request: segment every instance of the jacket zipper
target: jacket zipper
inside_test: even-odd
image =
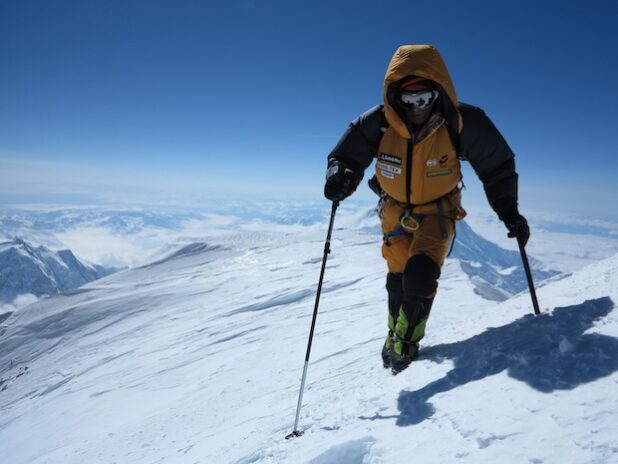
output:
[[[412,203],[411,200],[411,185],[412,167],[413,149],[414,139],[413,134],[409,140],[408,139],[407,146],[406,173],[406,198],[408,203]]]

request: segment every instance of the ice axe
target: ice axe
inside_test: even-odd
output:
[[[298,430],[299,418],[305,384],[307,371],[312,343],[317,315],[319,302],[322,286],[327,258],[327,257],[330,252],[330,243],[334,221],[335,213],[339,203],[338,201],[333,201],[328,231],[324,249],[324,253],[317,291],[315,303],[306,354],[296,413],[294,428],[292,432],[284,438],[288,439],[301,436],[303,432]]]

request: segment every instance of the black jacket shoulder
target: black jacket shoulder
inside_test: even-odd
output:
[[[362,172],[369,166],[374,158],[383,134],[388,125],[385,118],[383,105],[378,105],[367,111],[351,122],[348,128],[332,151],[328,157],[329,165],[332,161],[337,160],[345,163],[349,166]]]
[[[469,161],[476,173],[483,183],[486,194],[492,206],[498,198],[509,197],[517,199],[517,174],[515,170],[515,155],[501,134],[490,119],[481,108],[460,102],[458,107],[463,120],[463,126],[459,138],[459,158]]]
[[[464,103],[459,103],[459,110],[463,120],[463,126],[460,136],[460,156],[473,164],[478,163],[489,163],[488,166],[494,161],[498,162],[514,158],[514,154],[498,130],[493,123],[481,108]]]

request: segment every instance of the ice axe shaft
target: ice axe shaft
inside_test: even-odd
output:
[[[522,241],[518,236],[517,240],[522,260],[528,283],[529,288],[534,310],[535,315],[539,315],[540,311],[535,289],[533,280],[531,272],[527,255],[525,250],[525,246]]]
[[[298,430],[299,418],[306,378],[307,371],[313,338],[322,286],[326,265],[327,257],[330,252],[330,243],[334,221],[335,213],[339,203],[338,201],[333,201],[328,231],[324,249],[324,253],[317,291],[311,326],[305,359],[300,390],[298,400],[294,428],[292,432],[284,438],[288,439],[301,436],[303,432]]]

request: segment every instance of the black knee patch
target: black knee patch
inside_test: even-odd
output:
[[[431,295],[437,290],[438,284],[438,280],[441,274],[440,266],[427,255],[421,254],[413,256],[407,261],[403,277],[403,289],[406,300],[412,300],[413,298],[424,297]]]
[[[387,273],[386,287],[388,294],[388,303],[389,311],[392,316],[394,321],[396,321],[403,298],[403,275],[400,273]]]
[[[386,288],[389,293],[397,294],[401,294],[403,292],[403,288],[402,273],[387,273]]]

